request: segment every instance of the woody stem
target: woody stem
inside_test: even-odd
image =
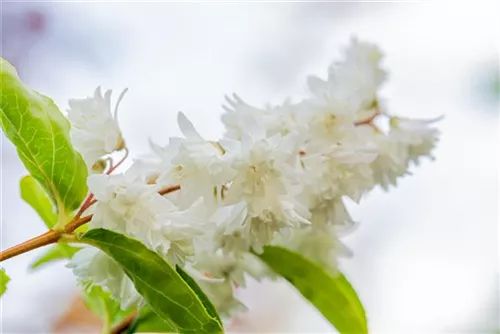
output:
[[[75,216],[64,228],[62,231],[50,230],[40,235],[14,246],[0,252],[0,262],[30,251],[57,242],[63,235],[72,233],[79,227],[91,221],[93,215],[91,214],[83,217],[79,217]],[[158,193],[161,195],[165,195],[172,192],[180,189],[180,185],[174,185],[160,190]],[[89,202],[89,206],[96,202],[92,198]]]

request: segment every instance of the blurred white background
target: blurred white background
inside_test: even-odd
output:
[[[2,2],[2,56],[16,65],[23,81],[57,101],[61,109],[66,109],[68,98],[89,96],[97,85],[117,90],[130,89],[121,106],[120,122],[128,145],[135,156],[146,150],[148,136],[161,143],[179,133],[176,127],[176,112],[183,110],[205,137],[217,138],[223,130],[219,118],[224,94],[236,92],[251,104],[261,105],[268,101],[281,101],[288,95],[301,97],[305,92],[305,76],[312,73],[325,76],[328,65],[351,36],[379,44],[386,54],[385,65],[390,70],[390,79],[384,91],[391,113],[424,118],[445,115],[439,126],[443,132],[434,163],[426,162],[387,194],[377,190],[358,205],[351,205],[355,219],[360,222],[358,230],[344,239],[355,255],[341,262],[342,268],[353,284],[365,305],[371,331],[375,333],[498,333],[500,316],[498,207],[499,107],[492,80],[499,75],[500,8],[496,1],[471,1],[401,3],[311,2],[293,3],[144,3],[96,2],[90,3]],[[66,309],[77,290],[71,274],[61,262],[29,274],[28,265],[40,252],[36,251],[2,263],[13,280],[1,301],[1,333],[33,333],[50,332],[54,322]],[[232,321],[233,330],[252,332],[328,332],[334,330],[285,283],[254,284],[241,295],[251,310]],[[19,196],[18,181],[25,172],[10,143],[2,137],[1,186],[1,247],[6,248],[44,231],[44,226]]]

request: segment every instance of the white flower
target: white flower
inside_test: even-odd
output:
[[[371,189],[373,182],[372,171],[369,164],[376,158],[377,154],[372,148],[354,147],[331,144],[329,148],[325,148],[319,153],[314,153],[310,154],[308,149],[302,159],[302,164],[304,171],[305,194],[310,196],[309,204],[314,208],[324,202],[343,196],[348,196],[357,202],[365,192]]]
[[[387,188],[408,173],[408,169],[425,156],[431,157],[439,135],[430,121],[391,117],[378,93],[388,74],[381,66],[382,54],[376,46],[353,39],[340,60],[329,66],[327,80],[310,76],[308,83],[312,96],[297,103],[289,99],[279,105],[251,106],[236,95],[226,98],[225,114],[221,117],[227,131],[220,141],[205,140],[181,112],[178,116],[178,125],[184,137],[171,139],[165,148],[151,142],[151,152],[136,160],[130,170],[120,175],[93,175],[88,178],[88,185],[98,202],[89,209],[94,213],[89,228],[103,227],[138,239],[173,265],[180,265],[190,273],[222,314],[227,315],[245,308],[235,297],[235,287],[244,287],[248,276],[258,279],[271,278],[276,275],[251,252],[262,252],[265,245],[281,245],[306,256],[332,272],[337,270],[338,257],[351,254],[338,238],[356,226],[343,201],[349,198],[357,202],[376,185]],[[93,98],[71,101],[69,115],[73,125],[71,134],[75,147],[81,151],[90,167],[98,158],[124,147],[116,119],[110,112],[110,90],[103,96],[98,88]],[[99,250],[85,249],[77,253],[69,265],[83,284],[101,286],[125,306],[138,303],[140,299],[131,282],[115,262]],[[174,186],[177,191],[167,194],[165,188]],[[383,120],[390,120],[384,128]]]
[[[142,298],[136,290],[133,283],[117,263],[113,259],[103,252],[93,247],[85,247],[75,254],[67,266],[72,269],[79,283],[89,289],[93,286],[99,286],[105,291],[110,293],[111,297],[120,303],[121,309],[125,310],[142,302]]]
[[[149,245],[153,249],[160,247],[164,241],[160,236],[161,224],[160,218],[162,214],[174,208],[174,205],[157,193],[158,190],[156,185],[148,185],[140,178],[134,170],[129,170],[125,174],[111,175],[91,175],[88,179],[89,190],[93,193],[98,202],[93,206],[94,214],[90,223],[90,228],[105,228],[138,238]]]
[[[268,105],[264,108],[258,108],[248,104],[234,93],[232,98],[226,96],[226,101],[229,106],[223,106],[226,112],[220,117],[225,126],[227,131],[224,137],[240,140],[246,131],[247,124],[246,123],[249,118],[258,119],[264,125],[267,136],[272,136],[276,134],[286,135],[290,133],[300,133],[306,130],[305,125],[300,122],[298,118],[298,113],[299,105],[295,105],[287,100],[281,105]]]
[[[378,150],[378,157],[372,162],[371,167],[373,171],[374,181],[376,184],[380,184],[383,189],[387,190],[389,186],[396,185],[397,179],[405,175],[409,174],[408,170],[410,162],[418,164],[421,157],[427,156],[433,159],[432,152],[438,141],[439,131],[431,126],[437,120],[415,120],[402,118],[392,117],[390,121],[390,129],[388,134],[380,133],[374,133],[372,139]]]
[[[402,145],[395,137],[381,133],[377,133],[373,135],[373,141],[376,145],[378,150],[378,157],[370,164],[373,174],[374,184],[379,184],[384,190],[388,190],[390,186],[396,186],[398,178],[408,174],[407,170],[408,166],[407,160],[408,154],[408,145]]]
[[[259,248],[270,241],[274,233],[284,228],[296,227],[301,224],[307,224],[308,213],[307,208],[302,208],[294,197],[300,190],[300,185],[297,172],[298,142],[293,135],[283,136],[277,135],[267,138],[264,129],[255,119],[249,118],[247,122],[247,131],[242,138],[241,142],[227,140],[222,142],[227,149],[227,154],[233,157],[233,169],[237,171],[237,175],[232,181],[225,195],[225,201],[229,204],[243,201],[247,204],[245,221],[241,225],[240,231],[245,239],[249,238],[254,246]]]
[[[234,296],[234,287],[233,283],[228,280],[225,280],[221,282],[215,281],[200,280],[198,283],[200,287],[204,292],[210,300],[216,309],[220,316],[226,318],[230,318],[234,314],[238,312],[246,311],[247,308]]]
[[[223,107],[226,112],[221,117],[222,123],[225,125],[226,129],[225,137],[237,140],[241,140],[243,133],[245,133],[246,119],[256,117],[261,118],[265,117],[265,110],[252,106],[243,101],[237,94],[233,94],[233,98],[226,96],[225,99],[229,106],[223,105]]]
[[[333,273],[338,272],[338,257],[348,257],[352,255],[350,250],[341,242],[333,226],[325,226],[321,228],[310,226],[301,229],[294,230],[288,238],[280,238],[275,241],[276,244],[290,249],[313,261]]]
[[[441,118],[430,120],[421,120],[393,117],[391,119],[391,127],[390,136],[402,144],[408,146],[408,160],[418,164],[420,157],[427,156],[433,159],[432,151],[436,146],[440,132],[435,128],[430,126]]]
[[[245,223],[247,219],[247,206],[245,202],[241,201],[233,205],[229,205],[218,208],[210,218],[209,225],[212,226],[212,230],[206,235],[210,242],[203,242],[205,251],[214,252],[220,249],[225,253],[236,253],[238,254],[246,252],[251,248],[252,242],[242,230],[248,226]]]
[[[347,87],[361,99],[361,107],[368,109],[377,101],[377,91],[385,81],[387,77],[387,73],[380,65],[383,55],[381,51],[376,45],[359,41],[355,38],[353,38],[350,45],[344,51],[344,60],[333,65],[330,70],[336,72],[334,75]]]
[[[340,198],[336,198],[334,199],[325,201],[311,210],[311,219],[312,225],[316,228],[323,228],[326,226],[335,226],[337,232],[346,231],[351,231],[355,223],[348,211],[343,200]]]
[[[301,122],[307,125],[306,137],[308,142],[317,142],[326,147],[326,146],[350,139],[355,133],[355,114],[357,110],[357,104],[353,105],[348,101],[333,96],[327,97],[326,95],[321,97],[303,101],[300,107],[300,112],[299,116]]]
[[[197,237],[203,236],[206,232],[209,213],[211,211],[202,200],[199,200],[186,210],[174,210],[162,214],[160,218],[161,222],[161,234],[167,241],[168,246],[163,248],[163,253],[167,260],[172,264],[178,264],[182,266],[188,258],[194,256],[194,243]]]
[[[359,42],[354,38],[345,52],[343,60],[332,64],[329,69],[327,81],[311,75],[308,80],[308,86],[314,97],[303,102],[301,115],[304,122],[308,123],[308,133],[312,140],[321,140],[325,141],[324,145],[349,140],[356,137],[355,123],[363,120],[377,112],[378,103],[377,91],[386,78],[386,72],[380,68],[380,62],[382,55],[377,47],[371,44]]]
[[[201,243],[202,247],[197,249],[195,261],[193,265],[192,273],[199,272],[194,275],[198,277],[198,282],[209,296],[216,307],[223,315],[229,315],[246,308],[234,296],[234,288],[242,288],[246,287],[246,275],[248,274],[258,280],[268,277],[273,277],[274,273],[269,270],[266,265],[252,254],[248,253],[243,253],[236,256],[233,254],[227,254],[221,251],[212,252]]]
[[[385,80],[387,75],[385,71],[380,67],[380,62],[383,56],[379,49],[375,45],[367,43],[360,42],[356,39],[352,39],[350,45],[344,52],[344,59],[331,65],[328,71],[328,78],[326,81],[314,76],[308,77],[308,85],[312,93],[326,105],[332,109],[341,110],[352,113],[357,113],[365,109],[371,109],[373,104],[377,102],[377,91]]]
[[[139,177],[136,170],[132,169],[123,174],[117,175],[93,175],[88,178],[89,189],[98,201],[93,208],[94,214],[90,223],[90,228],[105,228],[134,237],[140,240],[148,247],[167,257],[171,263],[183,263],[186,256],[192,255],[192,243],[194,237],[203,233],[205,217],[203,216],[205,209],[201,202],[197,203],[183,212],[169,200],[159,194],[157,186],[148,184]]]
[[[73,99],[69,101],[68,117],[72,125],[70,132],[72,142],[75,147],[82,155],[89,168],[89,170],[99,158],[114,151],[124,148],[124,142],[118,124],[116,115],[119,104],[126,90],[120,96],[116,106],[114,115],[111,114],[111,90],[106,91],[103,97],[99,86],[97,87],[93,97],[82,99]]]
[[[204,140],[194,128],[191,122],[182,113],[178,113],[178,124],[185,138],[179,138],[175,141],[171,141],[170,148],[164,149],[163,152],[171,154],[163,157],[163,166],[167,166],[157,181],[159,185],[180,185],[181,189],[178,198],[178,203],[180,207],[185,208],[191,205],[198,199],[202,197],[207,205],[213,205],[219,200],[222,187],[234,177],[235,172],[231,167],[231,161],[225,153],[224,148],[218,143]]]

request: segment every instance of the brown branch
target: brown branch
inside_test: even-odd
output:
[[[57,242],[63,235],[72,233],[81,226],[91,221],[93,215],[91,214],[83,217],[75,217],[72,221],[68,223],[62,231],[50,230],[41,235],[28,240],[22,243],[9,248],[0,252],[0,262],[35,249]],[[160,190],[158,193],[161,195],[165,195],[169,193],[180,189],[180,185],[175,185]],[[89,206],[95,203],[97,201],[90,199],[92,200],[88,201]]]
[[[79,227],[90,221],[93,215],[89,215],[87,216],[74,220],[67,224],[63,231],[50,230],[41,235],[28,240],[22,243],[9,248],[1,252],[0,253],[0,262],[35,249],[57,242],[63,234],[71,233]]]
[[[83,204],[81,206],[79,210],[75,216],[75,219],[79,219],[82,215],[86,209],[95,203],[95,200],[93,200],[94,195],[91,193],[85,200]]]
[[[53,230],[49,230],[43,234],[28,240],[18,245],[9,248],[1,252],[0,253],[0,262],[16,256],[35,249],[56,242],[60,237],[60,233]]]
[[[121,334],[131,326],[135,319],[138,314],[137,310],[132,312],[132,313],[127,316],[115,326],[111,329],[110,334]]]
[[[93,215],[91,214],[92,215],[85,216],[85,217],[74,220],[67,224],[65,228],[63,233],[61,233],[61,235],[64,234],[72,233],[73,232],[79,227],[87,223],[92,219]]]

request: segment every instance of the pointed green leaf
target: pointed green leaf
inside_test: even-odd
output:
[[[316,307],[331,324],[335,326],[340,333],[355,333],[357,334],[368,333],[367,322],[364,309],[355,291],[345,277],[340,273],[335,276],[326,271],[319,265],[307,259],[301,255],[281,247],[271,246],[265,246],[263,254],[257,254],[266,264],[296,287],[299,292]]]
[[[41,184],[55,204],[60,214],[69,213],[78,207],[85,197],[87,190],[86,181],[87,173],[87,167],[80,154],[72,148],[69,136],[69,123],[51,99],[25,86],[19,79],[13,66],[6,61],[0,58],[0,123],[6,136],[16,146],[18,154],[27,169],[36,180]]]
[[[119,264],[134,283],[136,289],[143,297],[150,308],[162,318],[174,324],[180,333],[223,333],[223,329],[217,318],[211,316],[198,296],[177,272],[162,258],[156,253],[150,250],[138,241],[105,229],[94,229],[89,231],[82,237],[81,241],[99,248],[111,257]]]
[[[39,267],[54,261],[69,259],[73,258],[71,257],[81,248],[71,246],[66,244],[59,244],[54,245],[50,248],[41,256],[31,264],[30,269],[38,269]]]
[[[0,269],[0,296],[2,296],[7,289],[7,284],[10,280],[10,279],[5,272],[4,269]]]
[[[201,301],[205,307],[207,311],[213,318],[217,319],[222,327],[222,322],[214,306],[206,295],[198,285],[193,278],[190,277],[183,269],[176,265],[176,270],[177,272],[191,288],[198,296]]]
[[[133,326],[128,330],[127,334],[140,333],[178,333],[177,328],[172,324],[165,321],[161,318],[149,308],[145,307],[140,313]]]
[[[45,190],[41,186],[31,175],[27,175],[21,179],[20,184],[20,191],[22,199],[26,202],[36,211],[43,221],[47,227],[47,228],[51,229],[57,222],[58,218],[57,214],[53,211],[53,205]]]

